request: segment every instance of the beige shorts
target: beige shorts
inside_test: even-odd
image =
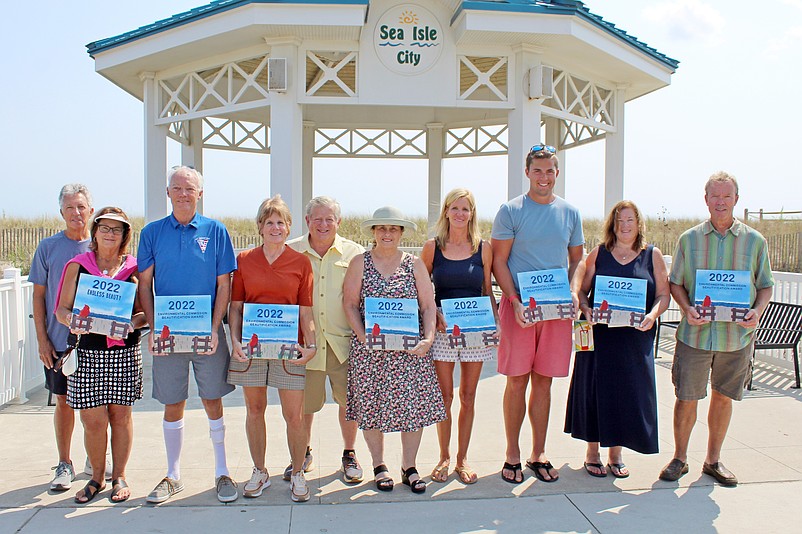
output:
[[[733,352],[718,352],[696,349],[677,340],[672,368],[672,381],[675,387],[675,394],[677,399],[687,401],[699,400],[707,397],[707,384],[709,378],[712,389],[725,396],[734,400],[741,400],[744,394],[744,390],[748,382],[750,370],[750,361],[753,350],[753,344]]]
[[[341,407],[345,407],[347,399],[347,381],[348,361],[340,362],[331,346],[327,344],[326,371],[314,370],[306,370],[305,400],[304,413],[311,414],[320,411],[325,403],[326,399],[326,377],[328,377],[334,401]]]
[[[228,384],[250,387],[258,387],[269,386],[285,390],[304,390],[306,371],[304,365],[296,365],[285,360],[271,359],[252,359],[245,363],[232,359],[229,364],[227,379]]]

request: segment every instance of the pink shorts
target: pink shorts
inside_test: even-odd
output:
[[[507,376],[519,376],[529,374],[533,371],[540,375],[548,377],[567,377],[573,345],[573,321],[569,319],[542,321],[529,328],[523,328],[518,325],[510,300],[506,296],[501,299],[499,307],[501,330],[501,338],[498,350],[498,372]]]

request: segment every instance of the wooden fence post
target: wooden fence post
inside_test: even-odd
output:
[[[802,232],[796,232],[796,272],[802,273]]]

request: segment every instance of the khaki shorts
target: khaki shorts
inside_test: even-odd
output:
[[[304,412],[309,415],[321,410],[326,400],[326,377],[328,376],[333,398],[340,407],[345,407],[347,400],[347,379],[348,361],[340,362],[331,346],[327,342],[326,371],[308,370],[306,374],[305,401]]]
[[[750,361],[753,350],[753,344],[733,352],[717,352],[697,349],[677,341],[675,349],[672,371],[672,381],[675,387],[675,392],[677,399],[687,401],[701,400],[707,396],[707,385],[709,377],[712,389],[733,400],[741,400],[744,394],[744,390],[748,382],[750,370]]]
[[[250,387],[260,387],[269,386],[285,390],[304,390],[305,384],[305,375],[306,371],[304,365],[296,365],[285,360],[273,359],[252,359],[244,363],[231,359],[229,366],[228,377],[228,384]]]

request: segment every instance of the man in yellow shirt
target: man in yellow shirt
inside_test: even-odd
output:
[[[321,410],[326,400],[326,377],[328,376],[333,398],[339,406],[339,421],[344,444],[341,469],[346,483],[357,483],[362,480],[363,472],[357,460],[354,448],[357,432],[357,422],[344,420],[347,395],[347,375],[351,330],[342,307],[342,286],[346,270],[352,258],[365,252],[362,246],[337,234],[341,219],[341,209],[339,203],[331,197],[319,196],[310,200],[306,207],[306,222],[310,233],[287,243],[291,248],[308,256],[312,264],[314,275],[314,290],[313,313],[316,326],[316,338],[317,354],[306,366],[305,405],[305,420],[308,436],[310,436],[315,413]],[[313,458],[308,445],[304,465],[305,473],[313,469]],[[289,476],[285,469],[284,479],[289,480]]]

